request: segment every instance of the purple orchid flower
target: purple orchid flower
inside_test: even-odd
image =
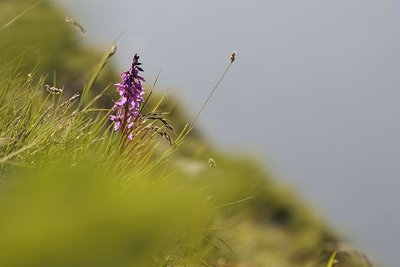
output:
[[[139,75],[139,72],[143,72],[143,69],[140,67],[141,63],[139,63],[139,56],[135,53],[131,67],[128,71],[121,73],[122,82],[116,84],[117,88],[120,98],[114,105],[113,110],[116,111],[116,115],[111,115],[110,120],[114,122],[114,127],[115,131],[121,130],[122,134],[127,134],[129,140],[132,140],[133,136],[132,132],[134,128],[134,124],[136,120],[140,113],[140,107],[144,100],[143,96],[144,92],[143,82],[145,81],[143,77]]]

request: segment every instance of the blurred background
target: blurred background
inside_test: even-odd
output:
[[[200,127],[215,145],[227,151],[243,151],[262,157],[265,163],[279,179],[293,186],[326,220],[358,246],[380,262],[392,267],[397,266],[397,252],[400,245],[400,213],[396,203],[400,203],[400,168],[398,163],[400,158],[400,126],[399,107],[400,67],[399,2],[394,0],[369,1],[349,0],[230,1],[226,0],[183,1],[73,0],[54,0],[87,28],[83,41],[104,49],[118,37],[117,66],[122,70],[128,66],[134,52],[141,53],[146,77],[151,83],[162,68],[158,87],[182,98],[193,114],[198,110],[226,65],[232,50],[238,51],[237,61],[200,118]]]

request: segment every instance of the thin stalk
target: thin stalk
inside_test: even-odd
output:
[[[231,66],[234,61],[232,59],[231,61],[216,84],[209,95],[205,101],[194,119],[191,124],[188,130],[190,132],[193,128],[197,120],[207,104],[219,86],[222,81],[229,70]]]

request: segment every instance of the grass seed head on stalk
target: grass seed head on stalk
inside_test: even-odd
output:
[[[70,17],[66,17],[65,20],[65,21],[78,29],[79,29],[79,31],[83,34],[87,33],[85,28],[81,23],[74,19]]]
[[[27,83],[30,84],[33,82],[33,74],[31,73],[30,72],[27,76]]]
[[[46,84],[45,87],[46,91],[48,91],[50,93],[54,94],[58,94],[62,93],[63,89],[55,87],[52,87]]]
[[[209,164],[211,168],[214,168],[216,165],[216,163],[214,159],[212,158],[211,157],[208,161]]]
[[[236,59],[236,51],[233,51],[231,55],[231,63],[233,63]]]

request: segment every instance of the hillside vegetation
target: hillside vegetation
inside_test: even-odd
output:
[[[142,112],[144,116],[132,141],[128,141],[124,135],[114,130],[109,118],[113,101],[118,99],[114,84],[121,80],[114,70],[108,47],[104,52],[81,45],[77,29],[65,21],[66,14],[48,2],[2,0],[0,4],[0,249],[0,266],[272,266],[276,267],[325,266],[338,238],[292,191],[276,182],[255,159],[229,155],[215,149],[198,133],[185,126],[191,119],[184,116],[178,100],[153,93]],[[338,256],[340,263],[349,260],[348,252]],[[63,90],[61,94],[45,90],[52,86]],[[149,84],[145,98],[149,97],[151,90]],[[166,121],[174,127],[174,131],[168,128]],[[360,265],[368,266],[362,258]],[[128,68],[131,59],[126,59]]]

